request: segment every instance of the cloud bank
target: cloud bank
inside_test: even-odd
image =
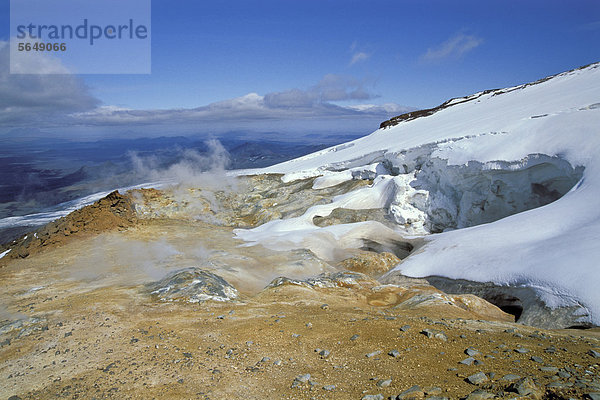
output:
[[[240,129],[280,129],[293,125],[300,129],[304,126],[308,130],[329,124],[325,129],[344,130],[343,120],[368,119],[370,124],[413,109],[395,104],[375,105],[371,102],[378,97],[367,82],[350,76],[327,74],[316,84],[305,89],[297,88],[263,94],[251,93],[193,108],[153,109],[131,109],[101,104],[100,100],[94,97],[80,78],[69,73],[58,61],[48,57],[39,58],[37,69],[49,73],[42,75],[9,74],[9,43],[0,41],[0,133],[5,135],[22,128],[50,129],[63,132],[70,130],[109,131],[116,127],[122,132],[128,129],[151,136],[157,133],[170,135],[201,130],[213,132]]]
[[[217,122],[245,122],[275,120],[298,120],[320,118],[353,118],[403,112],[410,108],[389,103],[384,105],[342,106],[334,102],[361,101],[373,100],[378,97],[369,91],[363,82],[351,77],[328,74],[315,85],[307,89],[296,88],[278,92],[273,92],[262,95],[251,93],[239,97],[216,102],[200,107],[188,109],[148,110],[135,110],[112,107],[101,107],[91,110],[72,114],[71,118],[79,124],[98,125],[157,124]]]

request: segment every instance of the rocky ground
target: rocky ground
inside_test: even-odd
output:
[[[338,263],[324,263],[309,252],[272,252],[260,247],[240,248],[232,233],[232,228],[252,225],[278,215],[297,213],[319,198],[298,199],[294,209],[277,204],[267,193],[278,185],[274,179],[265,188],[255,184],[254,201],[263,208],[230,213],[228,206],[216,211],[215,204],[243,204],[243,195],[222,193],[194,204],[193,212],[210,218],[190,218],[189,209],[181,206],[181,195],[146,190],[129,196],[116,195],[59,222],[34,236],[46,238],[27,246],[23,238],[10,245],[17,257],[6,258],[0,272],[3,289],[0,299],[0,398],[21,399],[209,399],[232,398],[257,399],[440,399],[481,398],[564,399],[600,398],[600,330],[543,330],[516,324],[513,317],[476,296],[444,294],[421,279],[396,279],[393,285],[382,285],[375,279],[400,260],[394,254],[357,251]],[[283,196],[295,196],[297,189],[279,189]],[[338,214],[336,218],[363,218]],[[102,224],[95,222],[97,215],[103,215]]]

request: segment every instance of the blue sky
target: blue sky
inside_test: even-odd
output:
[[[68,87],[74,104],[53,98],[44,87],[46,104],[35,104],[40,110],[46,106],[51,123],[42,114],[36,123],[54,129],[66,124],[72,129],[74,112],[86,112],[86,118],[77,118],[78,129],[112,132],[139,129],[141,119],[146,132],[160,133],[168,129],[189,133],[201,126],[218,130],[236,129],[275,130],[293,126],[297,129],[367,129],[377,120],[403,112],[406,107],[422,108],[433,107],[448,99],[486,89],[516,85],[600,60],[600,1],[542,1],[493,0],[479,1],[224,1],[152,0],[152,73],[148,75],[84,75],[65,77],[47,76],[53,87]],[[10,103],[15,88],[41,89],[25,77],[10,75],[0,70],[0,121],[0,130],[22,126],[22,120]],[[7,0],[2,0],[0,40],[8,40],[9,9]],[[181,109],[198,111],[181,119]],[[65,115],[64,121],[56,117],[57,110]],[[176,118],[170,113],[178,110]]]

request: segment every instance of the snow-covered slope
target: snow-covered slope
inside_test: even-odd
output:
[[[395,268],[404,274],[417,277],[436,276],[532,288],[549,307],[576,306],[583,322],[600,323],[600,138],[600,64],[595,64],[528,85],[482,93],[453,101],[431,115],[403,121],[392,127],[377,130],[368,136],[272,167],[247,173],[283,173],[286,180],[323,175],[315,181],[315,189],[362,177],[376,178],[372,188],[360,189],[353,201],[351,193],[335,199],[332,205],[314,207],[301,217],[270,222],[253,230],[238,230],[237,235],[249,244],[259,243],[272,248],[309,246],[326,256],[324,249],[342,240],[345,247],[361,247],[356,243],[384,233],[372,222],[320,228],[311,223],[314,216],[326,216],[335,208],[386,208],[398,225],[392,240],[424,238],[426,243]]]

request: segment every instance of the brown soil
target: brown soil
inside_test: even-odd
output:
[[[318,288],[287,284],[257,292],[252,270],[242,279],[236,271],[222,275],[242,292],[242,300],[232,303],[165,303],[152,296],[142,280],[130,279],[131,266],[117,262],[109,274],[91,278],[81,272],[81,262],[94,273],[103,268],[96,253],[109,251],[97,244],[122,242],[126,253],[133,240],[146,241],[164,235],[192,248],[204,239],[211,246],[230,240],[228,251],[238,246],[229,227],[216,227],[203,223],[159,219],[136,221],[129,199],[116,193],[36,232],[39,242],[28,242],[29,257],[10,259],[0,273],[3,289],[0,299],[0,398],[18,397],[22,399],[218,399],[360,399],[367,394],[381,394],[387,399],[417,384],[428,394],[459,400],[480,387],[503,398],[515,398],[518,394],[506,392],[511,384],[501,378],[509,373],[533,378],[544,399],[584,398],[598,382],[599,365],[588,352],[600,346],[598,331],[552,331],[538,330],[509,322],[510,316],[475,296],[447,296],[419,280],[408,279],[396,285],[377,287],[377,281],[366,281],[365,285]],[[388,267],[389,256],[363,254],[348,262],[348,267],[377,275]],[[467,358],[466,348],[477,348],[481,365],[463,365],[458,362]],[[469,384],[465,378],[478,372],[493,373],[488,381],[480,385]],[[569,371],[567,378],[539,369],[548,365]],[[295,377],[310,373],[312,379],[293,388]],[[445,340],[423,334],[426,329],[445,334]],[[379,380],[393,379],[388,387],[378,387]],[[552,382],[560,382],[563,388],[544,388]],[[247,254],[258,254],[262,249],[249,248]],[[329,351],[329,355],[320,355],[316,349]],[[522,353],[515,351],[522,347],[529,351]],[[265,264],[264,271],[275,267]]]

